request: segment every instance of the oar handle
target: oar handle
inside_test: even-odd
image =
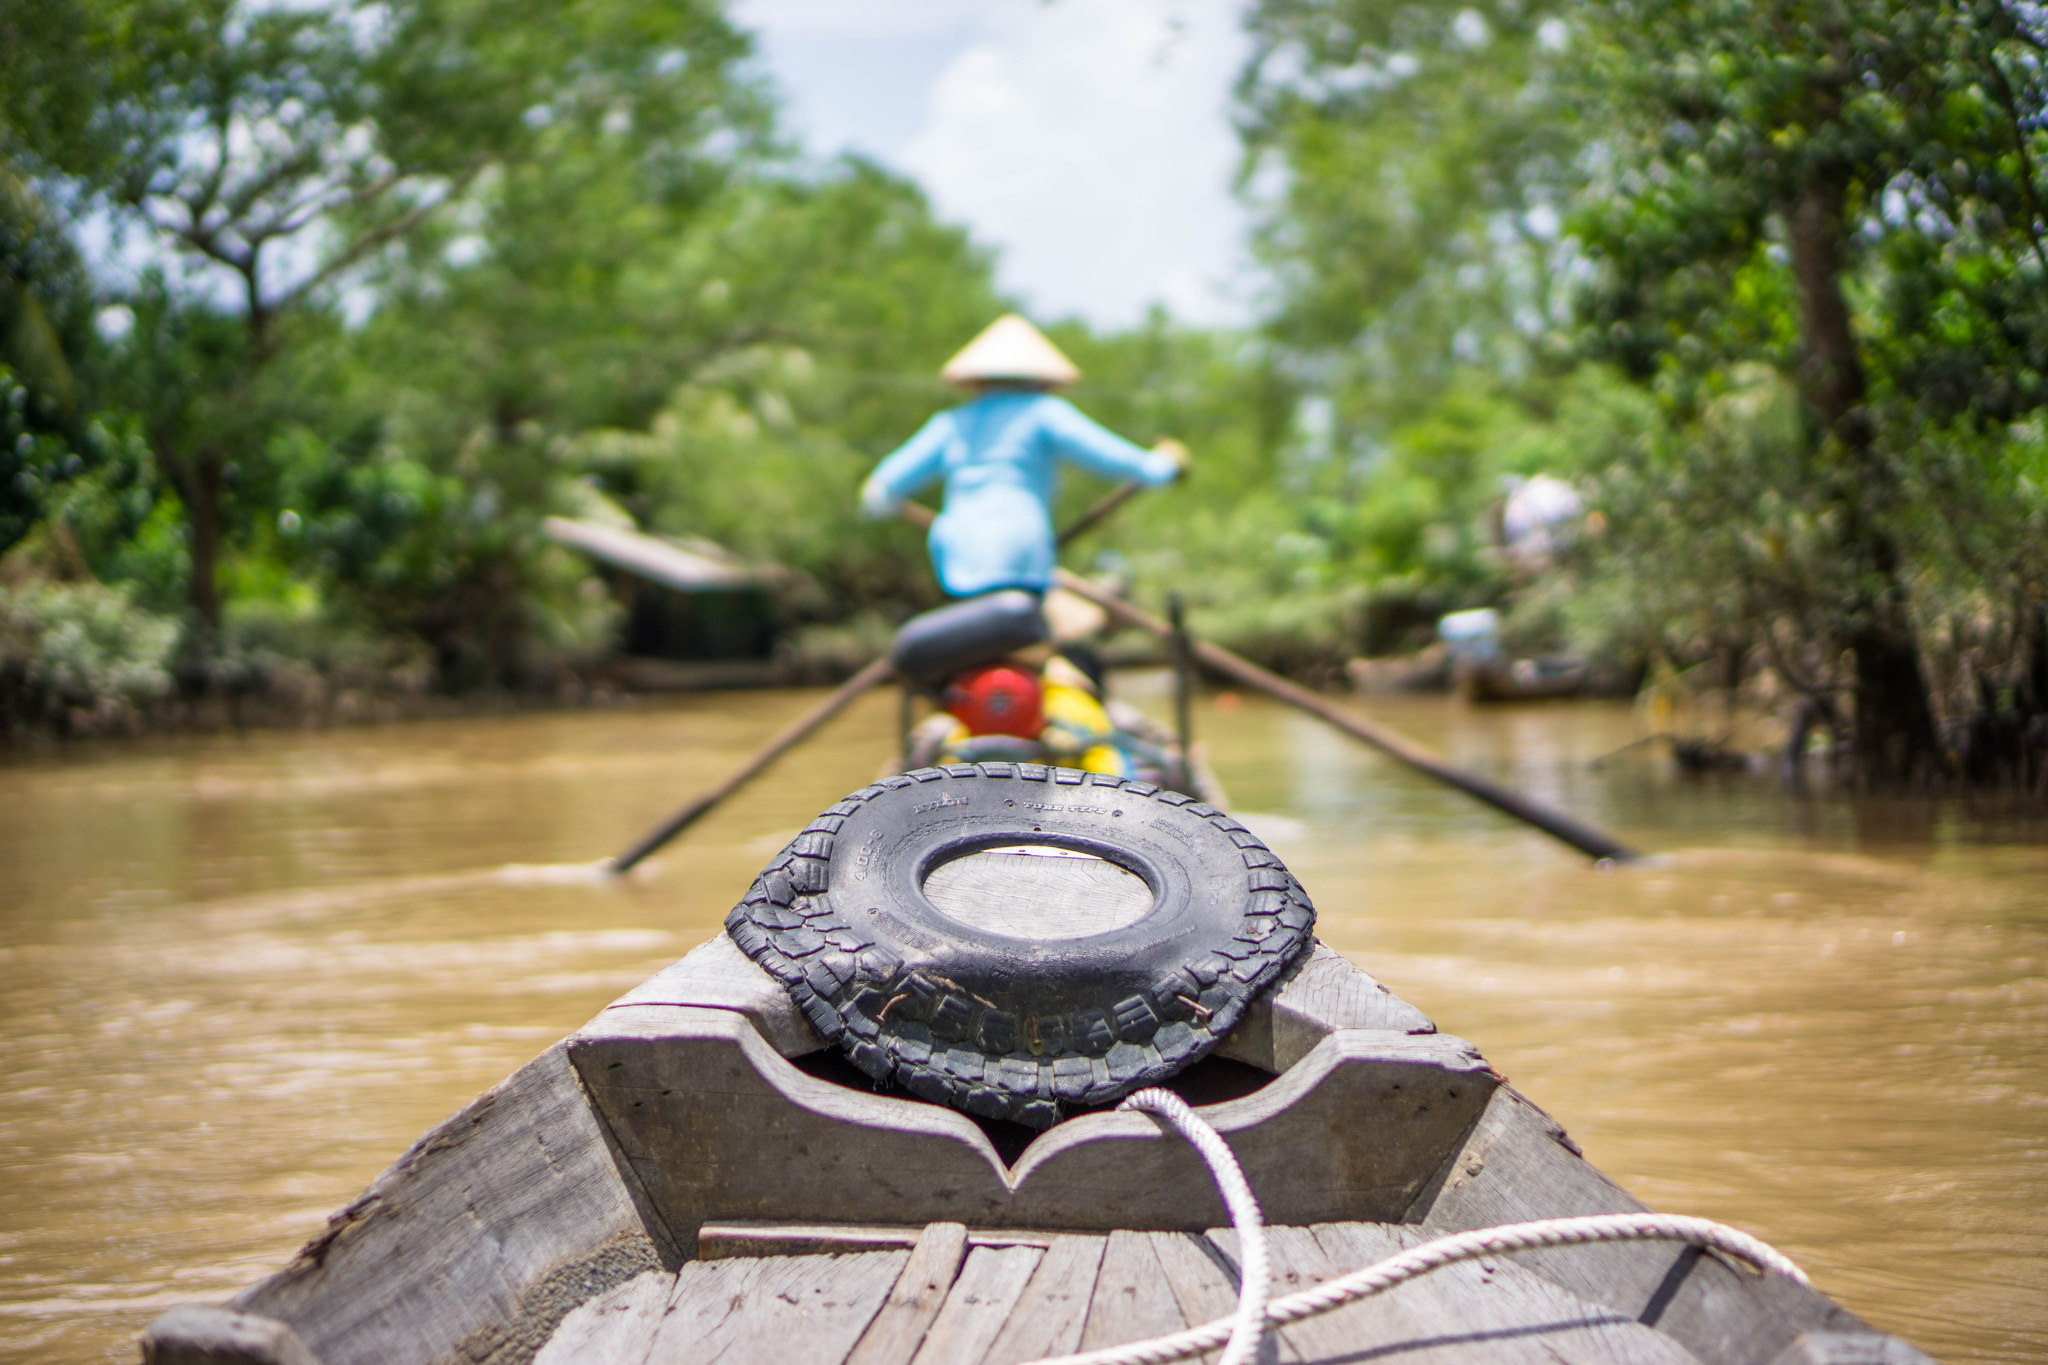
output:
[[[609,864],[609,872],[621,875],[659,849],[761,772],[782,755],[836,715],[866,691],[888,679],[894,666],[886,655],[861,669],[809,712],[783,729],[726,779],[672,814]]]
[[[1057,535],[1056,544],[1062,548],[1094,527],[1143,490],[1147,486],[1136,482],[1127,482],[1119,486],[1106,495]]]

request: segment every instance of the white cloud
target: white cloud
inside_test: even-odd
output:
[[[1229,85],[1244,54],[1233,6],[1218,1],[1120,0],[1114,4],[1067,3],[1004,12],[1000,28],[956,57],[931,92],[927,124],[902,152],[902,163],[927,185],[941,211],[965,220],[1005,247],[1002,278],[1046,314],[1074,312],[1108,323],[1134,322],[1154,300],[1191,319],[1214,321],[1234,312],[1228,290],[1240,250],[1243,218],[1227,192],[1238,148],[1226,120]]]
[[[1001,249],[1000,280],[1044,317],[1075,313],[1109,326],[1135,322],[1155,300],[1193,322],[1230,321],[1246,316],[1243,213],[1229,193],[1238,147],[1228,121],[1230,86],[1247,52],[1234,0],[918,0],[743,0],[736,17],[761,31],[765,60],[791,99],[795,125],[815,152],[858,149],[919,179],[942,212]]]

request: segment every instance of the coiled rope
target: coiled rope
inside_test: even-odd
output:
[[[1807,1276],[1788,1258],[1760,1240],[1731,1227],[1702,1218],[1642,1213],[1547,1219],[1476,1230],[1435,1239],[1327,1283],[1268,1302],[1269,1262],[1262,1214],[1234,1156],[1217,1131],[1173,1093],[1156,1088],[1134,1092],[1118,1108],[1155,1114],[1193,1145],[1209,1167],[1237,1233],[1240,1253],[1240,1300],[1235,1315],[1146,1341],[1038,1361],[1032,1365],[1165,1365],[1227,1345],[1222,1365],[1245,1365],[1254,1359],[1266,1331],[1353,1303],[1444,1266],[1514,1251],[1629,1241],[1674,1241],[1714,1250],[1808,1287]]]

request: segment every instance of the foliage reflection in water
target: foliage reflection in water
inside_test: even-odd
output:
[[[669,850],[649,877],[608,885],[587,868],[778,727],[798,698],[768,692],[687,698],[658,708],[112,748],[0,769],[0,1068],[0,1159],[9,1196],[0,1207],[0,1358],[131,1360],[130,1334],[165,1305],[223,1296],[280,1263],[421,1131],[715,929],[754,871],[817,809],[874,776],[893,725],[893,701],[878,695]],[[1762,780],[1683,783],[1646,758],[1590,770],[1588,760],[1634,737],[1628,710],[1595,704],[1476,711],[1433,700],[1376,705],[1381,717],[1667,856],[1609,874],[1286,713],[1252,702],[1197,715],[1233,800],[1316,896],[1323,935],[1457,1033],[1565,1122],[1593,1160],[1656,1208],[1726,1219],[1780,1245],[1853,1310],[1948,1360],[2048,1360],[2048,854],[2035,827],[1951,808],[1791,800]]]

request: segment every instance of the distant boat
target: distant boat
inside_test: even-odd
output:
[[[1571,657],[1553,656],[1541,658],[1462,660],[1453,669],[1453,686],[1465,699],[1476,702],[1526,701],[1576,696],[1584,689],[1588,670],[1583,661]]]
[[[1574,696],[1584,687],[1588,671],[1583,661],[1565,656],[1510,658],[1502,646],[1500,613],[1490,607],[1450,613],[1438,621],[1438,633],[1448,653],[1451,685],[1462,697],[1475,702],[1523,701]]]

